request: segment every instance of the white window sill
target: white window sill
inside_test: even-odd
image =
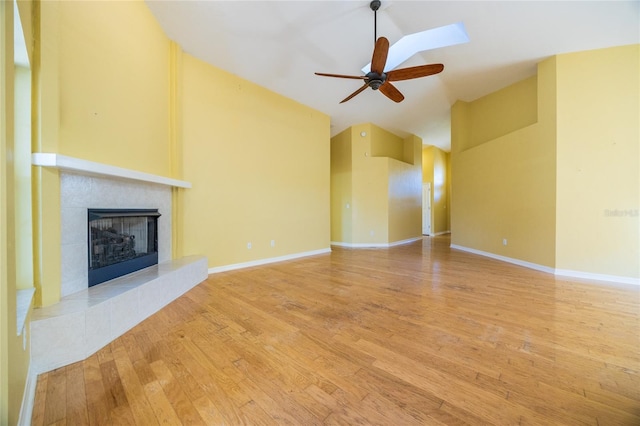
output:
[[[31,288],[27,289],[17,290],[16,296],[17,300],[17,334],[18,336],[22,335],[27,317],[32,305],[33,299],[35,292],[35,288]]]

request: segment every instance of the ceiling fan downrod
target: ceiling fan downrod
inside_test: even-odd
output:
[[[381,5],[381,1],[379,0],[374,0],[370,2],[370,7],[374,12],[374,46],[377,40],[377,11],[380,7]]]

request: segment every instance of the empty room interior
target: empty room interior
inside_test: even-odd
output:
[[[505,1],[76,1],[8,0],[0,2],[1,83],[0,97],[0,425],[164,424],[175,425],[339,424],[428,425],[493,424],[640,425],[640,1],[509,2]]]

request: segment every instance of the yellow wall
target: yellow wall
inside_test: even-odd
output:
[[[60,119],[59,98],[58,46],[59,2],[33,2],[33,17],[34,45],[32,63],[32,152],[58,152],[58,145]],[[32,167],[32,176],[34,284],[36,288],[35,302],[38,307],[59,301],[60,295],[61,262],[60,255],[60,190],[58,170]]]
[[[14,243],[12,201],[13,164],[10,159],[13,147],[13,3],[2,1],[0,5],[0,177],[0,242],[0,394],[0,423],[8,424],[9,412],[11,408],[9,398],[9,350],[12,336],[10,324],[16,310],[15,293],[15,271],[11,267],[15,262],[15,252],[11,249]]]
[[[539,64],[536,85],[526,80],[471,103],[457,102],[452,111],[452,243],[458,245],[526,261],[563,271],[637,279],[640,275],[640,83],[640,46],[632,45],[556,56]],[[477,145],[467,142],[475,137],[470,122],[479,121],[477,115],[483,108],[484,134],[525,123],[515,114],[504,115],[505,120],[515,116],[513,125],[499,122],[500,112],[523,104],[523,116],[530,116],[529,105],[534,99],[537,103],[537,122]],[[535,97],[527,89],[535,86],[538,92]],[[502,245],[502,238],[508,239],[508,246]],[[514,103],[513,97],[523,101]]]
[[[352,165],[351,128],[350,128],[331,138],[330,154],[331,162],[331,187],[330,191],[331,199],[331,241],[337,242],[352,243],[352,211],[351,207],[352,199]]]
[[[376,137],[383,138],[390,134],[370,124],[359,124],[351,127],[352,151],[352,224],[353,233],[352,240],[354,244],[388,244],[389,220],[389,213],[388,208],[389,162],[387,157],[372,157],[372,140],[375,131]]]
[[[182,115],[183,137],[184,179],[193,183],[193,188],[184,192],[184,254],[206,254],[210,267],[227,265],[329,248],[330,226],[330,178],[329,174],[330,152],[329,117],[325,115],[209,65],[185,53],[183,59],[183,108]],[[246,248],[250,241],[252,249]]]
[[[169,177],[171,170],[169,138],[169,41],[144,2],[59,2],[58,28],[60,123],[58,152],[66,155]]]
[[[169,71],[169,128],[170,132],[169,136],[171,167],[171,176],[181,179],[183,176],[184,164],[182,152],[183,142],[182,110],[183,104],[183,52],[180,46],[176,43],[172,41],[169,46],[169,54],[170,58]],[[172,187],[172,210],[172,234],[171,238],[172,258],[176,259],[184,256],[183,245],[184,223],[183,200],[185,188]]]
[[[483,251],[546,266],[553,267],[555,263],[555,126],[553,113],[555,100],[554,60],[539,65],[537,84],[525,83],[526,87],[536,87],[538,91],[522,90],[520,85],[513,85],[471,103],[458,101],[452,108],[452,152],[451,156],[452,180],[451,220],[452,244]],[[482,113],[485,128],[513,128],[522,121],[518,118],[510,125],[505,125],[502,121],[528,114],[531,103],[537,104],[545,113],[538,112],[538,122],[510,132],[478,145],[467,142],[474,138],[469,122],[478,122],[479,110],[475,102],[497,110]],[[523,113],[502,114],[501,101],[509,98],[510,109],[522,105]],[[503,239],[507,239],[507,246],[503,245]],[[493,133],[488,129],[485,134]],[[511,101],[515,97],[519,102]]]
[[[502,90],[498,91],[469,103],[469,117],[466,123],[468,136],[463,142],[463,151],[530,125],[537,122],[537,80],[535,76],[516,83]]]
[[[15,157],[22,147],[18,147],[15,135],[23,133],[26,124],[20,120],[16,121],[15,109],[21,110],[24,105],[20,102],[14,104],[14,92],[16,83],[13,52],[14,5],[12,1],[2,1],[0,5],[0,230],[0,411],[0,424],[16,424],[18,419],[29,367],[28,316],[25,330],[18,330],[17,319],[17,291],[18,287],[16,267],[23,260],[16,248],[16,235],[23,235],[16,229],[22,225],[15,214],[21,212],[15,202],[16,190],[20,189],[20,179],[16,179],[14,172],[16,165]],[[17,81],[18,87],[25,83],[22,74]],[[21,74],[23,70],[18,70],[16,74]]]
[[[423,183],[431,183],[431,226],[432,234],[438,234],[450,231],[449,197],[450,185],[449,181],[450,159],[449,154],[433,146],[423,147],[422,154],[422,175]]]
[[[408,162],[412,164],[413,160],[413,150],[410,151],[408,158],[405,158],[405,141],[387,131],[376,126],[369,126],[371,134],[369,139],[370,143],[370,157],[387,157],[395,159],[395,160]]]
[[[388,242],[394,242],[421,237],[422,203],[421,194],[422,190],[421,179],[422,158],[421,156],[422,140],[413,134],[402,140],[403,150],[403,156],[410,157],[411,163],[392,158],[388,159],[389,180],[388,187],[389,231]]]
[[[403,139],[370,123],[355,125],[332,138],[331,168],[332,182],[332,242],[359,245],[375,245],[391,243],[421,236],[421,139],[415,136]]]
[[[558,113],[557,232],[557,268],[591,273],[640,278],[640,134],[640,44],[558,56],[557,74],[558,88]]]

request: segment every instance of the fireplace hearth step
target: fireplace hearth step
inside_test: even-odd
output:
[[[203,281],[208,277],[208,266],[206,256],[190,256],[179,259],[160,263],[142,270],[81,291],[65,297],[58,303],[47,307],[34,309],[31,324],[31,368],[33,373],[40,374],[85,359]]]

